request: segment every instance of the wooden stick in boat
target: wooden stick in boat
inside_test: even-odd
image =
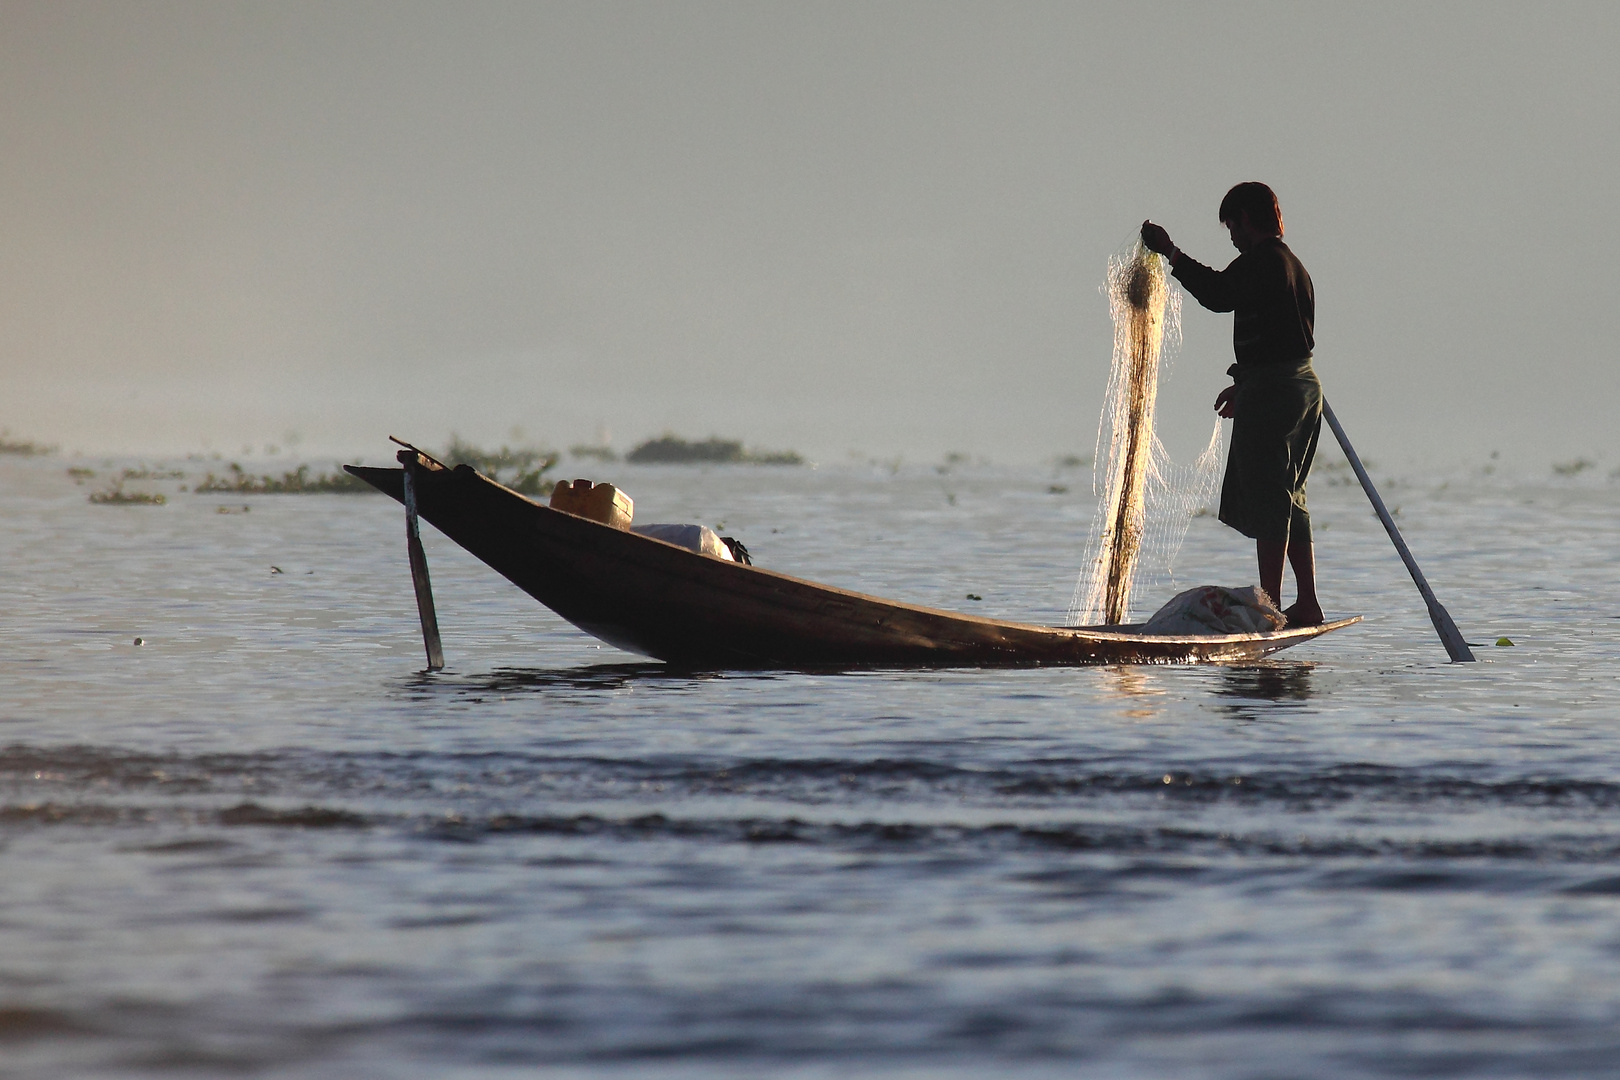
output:
[[[1425,602],[1432,622],[1452,662],[1473,662],[1475,658],[1449,613],[1436,597],[1417,564],[1332,409],[1324,397],[1322,408],[1324,417],[1327,421]]]
[[[449,470],[448,466],[431,455],[410,443],[389,434],[389,440],[406,449],[415,452],[428,466],[442,470]],[[405,461],[404,457],[398,460]]]
[[[407,543],[413,583],[423,635],[429,671],[442,670],[445,665],[424,548],[420,540],[417,507],[414,488],[413,474],[418,465],[418,451],[414,449],[399,452],[398,459],[404,467],[403,476],[403,490],[406,513]]]

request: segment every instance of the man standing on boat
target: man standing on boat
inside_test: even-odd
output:
[[[1251,182],[1234,185],[1220,204],[1219,217],[1240,255],[1221,271],[1192,260],[1176,247],[1163,227],[1144,221],[1140,235],[1145,246],[1169,258],[1173,275],[1202,306],[1217,312],[1233,311],[1235,364],[1228,371],[1235,382],[1219,394],[1214,405],[1220,415],[1235,420],[1221,496],[1219,519],[1256,541],[1261,586],[1279,605],[1285,560],[1294,568],[1297,601],[1284,611],[1290,626],[1318,625],[1324,618],[1315,590],[1314,553],[1305,490],[1320,431],[1322,391],[1312,366],[1314,294],[1309,274],[1283,241],[1283,221],[1275,194],[1265,183]]]

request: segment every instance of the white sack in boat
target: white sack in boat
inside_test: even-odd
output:
[[[1207,635],[1270,632],[1281,628],[1287,620],[1256,585],[1238,589],[1207,585],[1190,589],[1178,594],[1156,612],[1141,628],[1143,633],[1169,635]]]
[[[701,554],[712,556],[727,561],[736,561],[728,547],[714,531],[705,526],[693,524],[655,524],[631,526],[630,532],[680,546]]]

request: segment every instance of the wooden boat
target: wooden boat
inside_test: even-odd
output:
[[[1268,633],[1201,636],[1147,635],[1132,626],[1051,627],[996,620],[877,598],[706,555],[538,504],[463,465],[451,470],[419,458],[409,465],[419,515],[461,546],[578,628],[619,648],[696,669],[816,669],[1125,664],[1252,660],[1359,621],[1359,617]],[[403,503],[404,469],[346,466],[347,471]]]

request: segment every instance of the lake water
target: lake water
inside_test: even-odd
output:
[[[686,675],[594,643],[425,526],[449,669],[425,675],[397,504],[380,496],[228,496],[170,492],[167,506],[92,506],[108,463],[0,457],[0,1077],[1152,1077],[1592,1076],[1620,1074],[1620,497],[1620,483],[1595,469],[1573,477],[1375,471],[1419,560],[1483,662],[1452,666],[1359,487],[1312,480],[1324,607],[1368,621],[1255,665],[1199,667]],[[899,599],[1032,621],[1062,620],[1093,508],[1086,470],[858,463],[791,470],[569,465],[565,472],[613,480],[636,498],[638,520],[723,522],[769,568]],[[1180,585],[1252,583],[1252,546],[1206,516],[1195,520],[1179,563]]]

